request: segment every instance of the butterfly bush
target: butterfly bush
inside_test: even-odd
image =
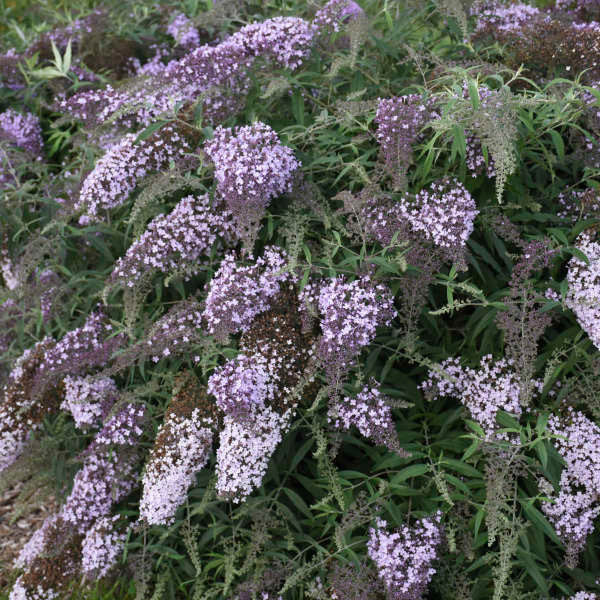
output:
[[[111,283],[117,283],[131,288],[147,273],[153,270],[166,273],[185,268],[188,275],[195,274],[198,270],[197,262],[201,256],[208,254],[211,248],[219,238],[231,242],[232,234],[231,217],[227,211],[221,208],[212,206],[208,195],[196,196],[189,195],[183,198],[169,214],[156,216],[149,224],[145,232],[130,247],[125,256],[118,260],[110,277]]]
[[[119,392],[113,379],[106,377],[95,378],[90,376],[84,377],[76,377],[66,376],[63,381],[65,391],[64,398],[60,408],[71,413],[78,428],[83,430],[100,425],[117,400]]]
[[[152,525],[169,525],[174,521],[175,511],[186,501],[188,489],[194,485],[196,475],[208,462],[212,448],[214,419],[204,416],[199,408],[194,408],[189,415],[172,412],[165,420],[159,429],[153,452],[142,479],[142,496],[140,502],[140,518]]]
[[[131,403],[121,408],[104,426],[97,434],[83,454],[83,465],[75,476],[72,489],[61,509],[61,517],[83,535],[95,520],[108,515],[113,505],[128,495],[136,487],[137,477],[136,467],[139,461],[138,444],[143,431],[143,424],[146,413],[143,405]]]
[[[522,3],[517,3],[505,5],[499,2],[490,2],[482,11],[476,6],[473,7],[474,14],[477,18],[476,31],[480,31],[492,28],[502,32],[516,32],[531,21],[533,17],[536,17],[542,13],[537,7]]]
[[[544,502],[541,507],[567,548],[566,564],[571,568],[575,568],[578,555],[584,547],[587,537],[594,531],[594,521],[600,514],[600,427],[579,411],[569,408],[563,416],[552,415],[548,422],[548,430],[557,437],[552,441],[565,463],[560,479],[560,490],[557,496],[551,498],[551,502]]]
[[[125,532],[119,532],[116,525],[120,518],[119,514],[111,517],[102,517],[96,520],[83,539],[81,549],[81,568],[87,579],[98,580],[104,578],[115,565],[123,551],[127,536]]]
[[[208,332],[223,341],[230,335],[246,330],[257,315],[269,309],[271,299],[280,291],[281,284],[293,280],[292,275],[286,270],[287,256],[283,250],[275,247],[267,247],[262,255],[249,265],[242,265],[237,262],[234,254],[230,253],[225,256],[210,283],[205,306],[202,316],[207,325]]]
[[[215,130],[213,138],[204,144],[204,151],[215,166],[215,177],[217,184],[217,192],[233,216],[237,234],[250,248],[258,232],[259,224],[271,200],[282,194],[291,190],[292,177],[300,165],[290,148],[283,146],[274,130],[264,123],[258,122],[251,125],[232,129],[219,127]]]
[[[123,334],[112,335],[113,328],[102,308],[98,308],[90,314],[82,326],[66,333],[59,341],[49,347],[45,353],[36,376],[36,383],[38,387],[42,386],[48,381],[54,381],[62,375],[79,375],[95,367],[103,366],[108,363],[112,355],[124,342]]]
[[[44,550],[46,542],[46,534],[51,527],[54,526],[59,516],[58,514],[52,514],[46,518],[42,524],[33,534],[21,549],[14,563],[14,567],[22,569],[30,566],[34,559],[41,554]]]
[[[42,395],[34,393],[36,380],[45,355],[55,343],[49,338],[45,338],[32,348],[28,349],[16,360],[12,370],[8,375],[7,382],[3,387],[0,405],[0,473],[9,466],[20,456],[30,440],[31,434],[40,428],[44,417],[56,411],[59,403],[59,395],[57,389],[46,389]]]
[[[377,327],[389,324],[397,314],[390,291],[384,284],[376,283],[366,274],[349,283],[343,276],[336,277],[320,286],[319,290],[309,286],[302,292],[302,302],[316,305],[320,318],[320,324],[322,335],[317,347],[317,356],[323,365],[331,384],[337,386],[341,378],[349,369],[363,348],[371,343],[375,337]]]
[[[76,210],[82,210],[91,218],[98,219],[101,213],[121,205],[135,188],[139,180],[152,171],[167,167],[171,160],[177,161],[183,158],[186,152],[191,150],[190,145],[174,126],[166,125],[158,132],[136,144],[137,135],[133,134],[126,134],[119,143],[113,146],[96,164],[94,168],[83,182],[79,198],[75,205]]]
[[[430,396],[449,396],[458,398],[468,410],[471,416],[483,429],[485,439],[489,441],[496,439],[508,440],[507,434],[499,434],[496,419],[498,411],[502,410],[518,417],[522,414],[520,382],[510,361],[503,359],[494,361],[491,355],[485,355],[476,369],[461,366],[459,359],[451,358],[441,363],[438,368],[430,370],[427,380],[421,384],[421,388]],[[543,387],[543,382],[535,379],[532,384],[534,392],[539,393]]]
[[[217,492],[220,498],[239,503],[260,486],[266,473],[271,456],[281,441],[292,416],[292,408],[281,415],[269,406],[255,405],[248,416],[242,421],[227,415],[223,418],[223,427],[219,434],[219,445],[216,455]]]
[[[81,92],[61,102],[61,109],[91,125],[105,122],[114,113],[131,105],[133,115],[121,120],[123,124],[131,126],[135,122],[147,126],[163,113],[170,111],[178,104],[193,102],[202,97],[204,117],[214,124],[241,110],[250,84],[249,71],[257,58],[261,57],[278,65],[292,70],[299,67],[311,51],[314,33],[309,23],[294,17],[277,17],[248,25],[216,45],[205,45],[194,49],[180,59],[171,61],[164,69],[156,66],[148,79],[131,88],[117,90],[110,86],[104,89]]]
[[[354,397],[344,397],[330,409],[329,421],[335,428],[346,431],[355,426],[362,435],[377,445],[385,446],[390,450],[407,457],[407,453],[400,448],[396,428],[389,401],[382,395],[377,382],[372,381]]]
[[[413,527],[405,525],[392,532],[388,531],[386,520],[377,519],[376,527],[369,530],[369,539],[367,543],[368,554],[375,564],[389,596],[395,600],[422,600],[429,584],[436,570],[432,565],[438,556],[438,548],[442,541],[441,512],[432,517],[419,519]]]
[[[364,15],[364,11],[357,3],[352,0],[330,0],[320,9],[316,13],[312,22],[314,26],[320,34],[326,33],[330,34],[339,32],[343,25]]]
[[[0,141],[6,141],[13,145],[18,147],[27,152],[35,159],[41,155],[43,148],[42,132],[39,120],[36,116],[30,113],[22,114],[10,108],[0,114]]]
[[[435,114],[429,104],[418,94],[401,96],[384,99],[379,99],[375,119],[377,126],[376,138],[379,144],[381,157],[386,171],[392,178],[394,186],[399,188],[404,185],[407,171],[413,161],[413,146],[418,139],[421,131],[424,126]]]
[[[167,27],[167,33],[175,39],[177,45],[187,47],[192,47],[200,45],[200,37],[197,30],[194,25],[192,20],[182,13],[177,13]]]
[[[589,233],[583,232],[576,241],[576,247],[585,254],[589,261],[589,265],[576,255],[568,263],[567,279],[569,286],[565,300],[566,304],[574,313],[581,327],[588,335],[596,347],[600,349],[600,311],[599,307],[600,295],[600,245]]]

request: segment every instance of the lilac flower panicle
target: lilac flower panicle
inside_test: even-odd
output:
[[[475,202],[470,194],[462,184],[455,180],[445,179],[432,183],[428,189],[421,190],[412,201],[406,195],[399,203],[398,207],[400,218],[407,221],[413,231],[443,249],[449,250],[465,247],[467,241],[474,228],[474,220],[478,213]]]
[[[567,279],[569,286],[565,300],[566,304],[574,313],[581,327],[588,335],[596,347],[600,349],[600,243],[594,241],[589,233],[583,232],[576,241],[576,247],[588,257],[589,265],[574,255],[568,264]]]
[[[582,413],[569,408],[563,417],[551,416],[548,422],[548,430],[557,437],[552,441],[566,464],[561,474],[559,494],[542,504],[542,509],[567,547],[566,563],[571,569],[576,566],[578,555],[585,545],[587,538],[594,530],[594,521],[600,514],[600,427]]]
[[[135,188],[138,181],[150,172],[168,166],[170,160],[182,159],[185,153],[190,150],[190,146],[183,136],[171,125],[164,125],[160,131],[136,144],[137,135],[133,134],[126,134],[119,143],[113,146],[97,162],[94,168],[84,181],[75,208],[86,212],[88,216],[97,219],[101,213],[121,205]]]
[[[403,526],[392,532],[387,531],[387,522],[378,518],[376,528],[369,529],[369,540],[367,544],[368,554],[375,564],[380,578],[383,582],[390,598],[397,600],[421,600],[426,592],[428,585],[436,571],[432,565],[438,556],[438,548],[442,540],[441,513],[437,513],[434,517],[419,519],[413,527]]]
[[[36,158],[41,155],[43,148],[42,132],[39,120],[35,115],[29,113],[22,114],[10,108],[0,114],[0,141],[5,140],[14,145],[29,153],[32,157]]]
[[[119,514],[112,517],[100,517],[86,533],[82,543],[81,552],[81,568],[87,579],[98,580],[104,578],[115,565],[123,551],[127,534],[114,528],[120,518]]]
[[[291,408],[282,415],[269,407],[257,405],[253,410],[252,417],[239,422],[235,417],[225,415],[223,427],[219,434],[219,445],[216,458],[217,492],[220,497],[238,503],[242,501],[255,489],[260,486],[267,470],[270,459],[281,440],[284,432],[287,428],[293,412]]]
[[[441,363],[438,370],[430,370],[428,378],[420,387],[427,393],[439,396],[455,396],[469,411],[471,416],[483,429],[486,440],[500,439],[508,440],[507,435],[497,433],[499,426],[496,422],[497,411],[502,410],[518,417],[523,413],[520,402],[521,388],[517,375],[509,361],[501,359],[494,362],[491,355],[485,355],[477,369],[461,366],[458,359],[449,359]],[[533,383],[534,391],[540,393],[544,383],[535,379]]]
[[[365,11],[353,0],[329,0],[322,8],[317,11],[313,20],[313,25],[321,35],[326,34],[337,33],[347,23],[363,16]]]
[[[377,382],[371,381],[369,385],[365,386],[356,397],[345,397],[334,406],[329,415],[329,421],[335,428],[348,431],[353,425],[365,437],[379,445],[386,446],[391,450],[406,455],[404,451],[400,448],[395,423],[389,403],[381,393]]]
[[[376,137],[380,147],[380,153],[386,170],[392,178],[394,186],[400,188],[404,186],[407,170],[413,161],[413,144],[418,140],[421,130],[425,124],[433,115],[432,110],[420,95],[416,94],[384,99],[379,99],[375,120],[377,127]]]
[[[250,356],[239,354],[236,358],[228,361],[224,366],[217,368],[208,380],[208,393],[215,397],[217,405],[224,413],[239,420],[245,416],[252,414],[255,407],[264,408],[274,399],[277,389],[274,365],[270,364],[264,356],[257,354]]]
[[[14,568],[25,568],[29,566],[37,556],[38,556],[44,551],[46,540],[46,533],[51,526],[55,524],[58,517],[56,513],[46,518],[42,524],[33,534],[25,545],[21,549],[14,563]]]
[[[83,535],[95,520],[108,515],[113,505],[128,495],[135,487],[137,480],[136,468],[139,460],[137,445],[143,431],[141,423],[145,416],[145,408],[141,405],[132,403],[127,405],[114,415],[97,435],[83,454],[83,465],[75,476],[72,489],[61,509],[61,517]]]
[[[217,192],[233,216],[238,236],[250,246],[258,230],[259,224],[270,201],[283,193],[291,190],[292,176],[300,165],[295,158],[291,149],[281,144],[275,131],[265,124],[258,122],[251,125],[234,129],[219,127],[215,130],[213,139],[205,143],[204,149],[209,158],[215,166],[215,177],[217,184]]]
[[[253,23],[244,27],[232,36],[241,42],[249,51],[251,55],[271,60],[283,68],[294,70],[301,66],[309,55],[313,45],[314,29],[311,24],[301,18],[278,16],[261,22]]]
[[[232,237],[231,215],[225,210],[218,210],[212,207],[208,195],[184,197],[169,214],[156,216],[149,224],[142,236],[131,245],[125,256],[118,260],[109,280],[131,287],[147,273],[151,270],[167,273],[186,267],[188,275],[195,273],[194,263],[203,255],[208,254],[210,249],[219,237],[229,241]]]
[[[537,7],[522,3],[516,3],[508,5],[504,5],[500,3],[492,3],[482,10],[475,8],[477,18],[476,31],[481,31],[490,28],[496,29],[501,32],[517,32],[541,12]]]
[[[15,582],[9,596],[9,600],[56,600],[60,597],[57,591],[50,588],[45,588],[40,585],[34,589],[30,589],[23,584],[23,576],[19,576]]]
[[[67,333],[51,348],[46,352],[38,373],[38,380],[42,381],[46,378],[57,378],[60,374],[77,375],[83,373],[88,369],[99,366],[103,366],[108,362],[112,355],[122,344],[124,339],[122,335],[112,335],[112,327],[103,311],[99,309],[90,314],[83,325]]]
[[[322,334],[317,350],[317,356],[323,364],[331,383],[338,383],[341,377],[350,367],[363,348],[371,343],[375,337],[377,327],[389,324],[396,314],[391,293],[385,285],[373,282],[369,276],[365,275],[349,283],[342,277],[337,277],[322,286],[318,294],[318,310],[321,317],[320,323]]]
[[[208,328],[208,332],[222,340],[233,334],[246,330],[258,314],[269,309],[270,301],[279,291],[282,284],[293,279],[292,275],[286,270],[287,257],[284,251],[275,247],[267,247],[262,255],[251,265],[245,266],[237,264],[234,253],[227,254],[222,261],[220,267],[211,280],[203,316]]]
[[[173,414],[168,417],[159,429],[155,446],[160,451],[152,455],[142,478],[142,496],[140,502],[140,518],[152,525],[170,525],[174,520],[176,509],[185,502],[189,488],[193,486],[197,472],[201,470],[209,460],[213,438],[213,419],[202,416],[199,409],[195,408],[189,416]]]
[[[68,376],[64,378],[65,394],[61,409],[69,411],[73,417],[78,428],[83,430],[100,425],[117,400],[119,393],[114,381],[110,378],[74,377]]]
[[[179,46],[190,47],[194,47],[200,45],[200,36],[192,20],[182,13],[177,13],[167,28],[167,33],[173,37]]]

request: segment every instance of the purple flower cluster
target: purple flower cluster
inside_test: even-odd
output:
[[[363,9],[353,0],[329,0],[322,8],[317,11],[313,20],[313,26],[316,27],[320,35],[336,33],[347,23],[364,15]]]
[[[196,407],[189,416],[173,413],[167,417],[157,433],[157,441],[160,451],[153,454],[146,467],[142,480],[143,489],[140,504],[140,518],[152,525],[167,525],[172,523],[177,508],[184,503],[189,488],[194,484],[196,473],[204,467],[208,461],[212,446],[214,421],[210,418],[204,417]]]
[[[522,3],[517,3],[506,5],[499,2],[491,2],[482,10],[474,5],[473,9],[477,18],[476,31],[480,31],[491,28],[495,29],[501,32],[517,32],[533,18],[538,16],[541,12],[537,7]]]
[[[596,347],[600,349],[600,244],[592,239],[590,233],[582,232],[576,242],[577,248],[583,252],[589,260],[589,265],[575,255],[568,264],[567,279],[569,286],[565,301],[567,306],[573,311],[581,327],[588,335]]]
[[[315,304],[321,317],[320,322],[322,333],[317,350],[317,356],[323,365],[332,385],[337,386],[363,348],[371,343],[375,337],[377,327],[389,324],[396,314],[391,293],[385,285],[376,283],[366,274],[349,283],[344,277],[337,277],[322,285],[318,291],[313,287],[306,286],[301,297],[304,302]]]
[[[228,415],[224,416],[223,427],[219,434],[219,446],[216,457],[217,491],[219,497],[238,503],[245,499],[252,491],[261,485],[271,457],[281,440],[293,413],[292,409],[280,414],[268,406],[257,405],[243,421]]]
[[[34,589],[31,589],[24,584],[22,576],[19,576],[15,582],[9,596],[9,600],[55,600],[59,598],[59,593],[55,590],[51,588],[46,588],[41,585]]]
[[[292,177],[300,165],[295,158],[291,149],[281,144],[275,131],[264,123],[258,122],[251,125],[234,129],[220,127],[215,130],[214,138],[205,143],[204,150],[215,166],[215,178],[217,182],[217,192],[233,216],[238,236],[245,241],[249,250],[252,245],[265,211],[272,199],[291,189]]]
[[[37,375],[38,385],[49,379],[54,380],[62,374],[79,375],[91,368],[103,366],[110,360],[112,353],[121,346],[124,340],[123,335],[112,335],[112,327],[102,309],[98,309],[90,314],[83,325],[67,333],[46,352]]]
[[[413,94],[404,96],[388,98],[379,100],[375,121],[377,125],[377,140],[380,146],[380,152],[386,171],[391,178],[395,187],[402,188],[405,184],[407,171],[413,161],[413,145],[417,140],[421,130],[428,120],[434,116],[433,112],[420,95]]]
[[[128,404],[110,419],[94,439],[83,455],[83,465],[74,478],[73,488],[61,509],[61,517],[81,533],[85,533],[94,521],[109,514],[112,506],[130,493],[136,485],[137,476],[136,467],[139,460],[137,445],[143,432],[142,423],[145,416],[145,408],[139,404]]]
[[[443,179],[431,184],[429,188],[419,191],[412,201],[406,194],[398,204],[399,218],[407,221],[414,232],[440,248],[449,251],[458,248],[463,248],[474,227],[474,220],[478,213],[475,203],[471,195],[461,183],[455,180]]]
[[[225,414],[233,417],[239,421],[251,416],[255,409],[267,406],[274,400],[278,387],[277,366],[269,362],[266,357],[261,354],[249,356],[238,354],[236,358],[230,360],[223,366],[216,369],[209,379],[208,384],[208,393],[215,397],[217,405]]]
[[[600,514],[600,428],[582,413],[569,408],[563,417],[551,416],[548,422],[548,430],[557,437],[553,442],[565,463],[560,480],[560,490],[557,496],[542,504],[542,508],[567,548],[566,563],[571,568],[575,568],[579,552],[583,549],[587,538],[594,529],[594,521]]]
[[[14,563],[14,568],[25,568],[31,565],[34,559],[44,551],[46,540],[46,533],[56,522],[59,517],[59,514],[54,514],[47,517],[42,524],[33,534],[21,549]]]
[[[560,193],[557,198],[558,202],[561,207],[561,211],[557,213],[557,216],[567,219],[573,222],[586,219],[597,218],[600,213],[600,196],[597,191],[592,188],[588,188],[584,190],[570,190]]]
[[[373,381],[366,385],[356,397],[345,397],[330,408],[329,421],[335,428],[348,431],[353,425],[365,437],[378,445],[385,446],[392,451],[406,455],[399,445],[397,432],[389,401],[381,393],[377,382]]]
[[[77,427],[83,430],[100,425],[118,399],[119,392],[113,380],[105,377],[97,378],[89,377],[76,377],[66,376],[63,381],[65,389],[65,396],[60,408],[71,413]]]
[[[226,339],[229,335],[244,331],[248,328],[256,316],[269,308],[271,299],[278,293],[282,284],[293,279],[292,275],[286,270],[287,256],[281,249],[274,247],[267,247],[262,255],[250,265],[244,266],[237,263],[234,254],[226,255],[210,283],[203,316],[209,332],[220,340]]]
[[[115,529],[116,522],[120,519],[119,514],[112,517],[102,517],[96,520],[83,539],[81,549],[81,566],[86,578],[97,580],[104,578],[116,563],[124,548],[126,538],[126,534]]]
[[[519,417],[522,412],[520,401],[521,391],[520,382],[509,361],[502,359],[494,362],[491,355],[485,355],[477,369],[461,366],[458,359],[448,359],[440,364],[438,369],[430,370],[428,379],[420,385],[427,394],[434,396],[450,396],[458,398],[469,411],[472,417],[483,429],[486,440],[509,439],[505,434],[497,434],[498,427],[496,417],[499,409]],[[541,392],[543,384],[540,380],[534,380],[532,384],[534,391]]]
[[[135,106],[135,119],[128,118],[121,122],[131,126],[134,120],[144,125],[150,124],[160,115],[173,109],[175,105],[193,102],[203,96],[203,114],[209,121],[217,122],[236,112],[242,107],[250,82],[248,72],[257,58],[262,57],[287,68],[294,69],[301,65],[311,51],[314,33],[311,25],[301,19],[290,17],[278,17],[259,23],[254,23],[246,26],[217,45],[206,45],[196,48],[181,59],[172,61],[164,68],[160,68],[158,59],[154,61],[149,79],[129,88],[117,90],[108,85],[106,89],[82,92],[61,103],[62,109],[90,124],[103,123],[110,115],[127,106]]]
[[[200,45],[200,37],[198,31],[195,27],[193,22],[184,13],[177,13],[167,27],[167,33],[173,37],[177,45],[191,48]]]
[[[172,125],[164,125],[159,132],[136,144],[137,135],[133,134],[126,134],[119,143],[113,146],[97,162],[94,168],[84,181],[81,189],[80,196],[75,206],[76,210],[84,210],[89,217],[98,218],[100,212],[112,209],[123,203],[135,188],[138,181],[151,171],[166,167],[171,160],[180,160],[191,148],[181,133]]]
[[[368,555],[374,562],[387,591],[389,598],[396,600],[421,600],[426,592],[428,585],[436,571],[432,566],[438,555],[438,547],[442,541],[441,512],[432,517],[419,519],[413,527],[405,525],[393,532],[386,531],[387,523],[381,519],[377,519],[377,527],[369,529]]]
[[[52,390],[47,390],[46,394],[41,398],[33,394],[34,383],[44,356],[52,347],[54,342],[50,338],[46,338],[27,350],[16,361],[2,390],[2,396],[0,404],[0,472],[12,464],[24,450],[32,432],[40,427],[43,417],[57,409],[57,394]]]
[[[0,114],[0,141],[6,141],[13,145],[18,147],[27,152],[35,159],[41,155],[43,148],[43,142],[40,123],[38,118],[32,114],[22,114],[10,108]]]
[[[149,271],[154,270],[165,273],[185,268],[188,275],[195,273],[194,265],[199,258],[207,253],[219,237],[227,241],[231,241],[232,233],[231,215],[224,209],[218,210],[212,207],[209,195],[189,196],[182,199],[168,215],[159,215],[150,222],[145,232],[130,247],[125,256],[118,260],[110,277],[111,282],[132,287]]]
[[[314,29],[308,22],[300,18],[292,17],[275,17],[259,23],[253,23],[244,27],[238,32],[232,36],[247,48],[250,54],[255,57],[262,57],[275,63],[284,68],[294,70],[301,66],[309,55],[312,47],[314,35]]]

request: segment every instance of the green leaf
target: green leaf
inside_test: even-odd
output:
[[[400,472],[393,476],[390,482],[393,485],[401,483],[413,477],[417,477],[429,472],[430,470],[430,465],[426,464],[413,464],[415,465],[410,465],[401,470]]]

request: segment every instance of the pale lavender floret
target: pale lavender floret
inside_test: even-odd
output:
[[[138,181],[150,172],[167,166],[170,160],[181,160],[190,147],[183,137],[170,125],[165,125],[160,132],[160,136],[154,135],[136,144],[137,135],[127,133],[120,142],[112,147],[97,162],[93,170],[84,180],[78,201],[74,207],[78,210],[84,210],[89,217],[98,218],[100,213],[121,205],[135,188]]]
[[[142,495],[140,501],[140,518],[151,525],[168,525],[173,522],[176,510],[185,502],[189,488],[193,486],[197,472],[201,470],[209,460],[213,439],[212,420],[202,417],[200,410],[196,408],[189,417],[178,415],[171,416],[159,429],[157,439],[160,443],[160,454],[156,457],[152,457],[146,467],[142,480]]]
[[[90,427],[98,426],[106,416],[118,398],[118,390],[113,379],[105,377],[97,378],[89,377],[74,377],[68,376],[63,379],[65,390],[65,396],[60,408],[69,411],[73,417],[78,428],[85,430]]]
[[[211,206],[209,195],[184,197],[169,214],[156,216],[149,224],[145,232],[130,247],[125,256],[118,260],[109,280],[131,287],[147,272],[154,270],[164,273],[172,272],[185,267],[187,275],[195,274],[199,268],[194,266],[202,255],[206,255],[218,238],[231,242],[232,234],[231,216],[225,209],[217,210]]]
[[[574,313],[581,327],[588,335],[596,347],[600,349],[600,244],[592,239],[590,233],[584,232],[577,238],[576,247],[588,257],[589,265],[576,256],[572,257],[568,264],[567,279],[569,286],[565,300],[566,304]]]
[[[335,428],[347,431],[354,425],[362,435],[376,444],[386,446],[393,451],[401,452],[399,445],[395,424],[389,402],[382,394],[377,383],[373,381],[366,386],[354,397],[344,397],[331,408],[327,419]]]
[[[25,568],[29,566],[38,555],[44,550],[45,544],[45,536],[47,531],[56,521],[59,515],[57,513],[46,518],[43,523],[33,534],[25,545],[21,549],[14,563],[14,568]]]
[[[218,270],[211,281],[202,318],[207,322],[208,332],[222,340],[233,334],[245,331],[257,315],[269,309],[271,299],[279,292],[281,284],[294,279],[286,269],[287,257],[284,251],[275,247],[267,247],[262,255],[253,264],[246,266],[237,263],[235,255],[231,253],[225,256]]]
[[[52,589],[46,589],[40,585],[34,590],[28,588],[23,585],[22,576],[19,576],[13,586],[9,596],[9,600],[55,600],[59,598],[59,593]]]
[[[573,569],[577,562],[577,556],[584,546],[587,538],[594,530],[594,521],[600,514],[600,427],[580,412],[569,408],[563,417],[551,416],[548,422],[548,430],[557,437],[553,442],[565,463],[560,480],[560,490],[558,496],[542,504],[542,508],[567,548],[566,563]]]
[[[224,365],[217,368],[208,380],[208,393],[215,397],[217,406],[226,414],[240,420],[252,414],[255,407],[264,408],[274,399],[277,392],[276,365],[271,365],[265,357],[260,354],[249,356],[240,353],[236,358],[230,360]]]
[[[123,551],[127,536],[125,532],[119,532],[115,527],[116,522],[121,518],[118,514],[111,517],[100,517],[87,532],[82,542],[81,553],[81,567],[86,579],[99,580],[106,576],[110,570],[114,567]]]
[[[272,199],[291,189],[292,177],[300,165],[295,158],[291,149],[281,144],[275,131],[265,123],[258,122],[249,126],[239,127],[234,129],[219,127],[215,130],[213,139],[205,143],[204,150],[215,167],[215,177],[217,184],[217,192],[233,215],[238,236],[251,244],[258,230],[260,220]]]
[[[256,406],[246,419],[239,421],[234,417],[226,415],[223,422],[223,428],[219,435],[219,446],[216,457],[217,491],[219,497],[239,503],[260,486],[267,470],[270,459],[282,439],[283,434],[288,426],[293,414],[293,408],[281,414],[267,406]]]
[[[599,595],[589,592],[581,591],[568,598],[563,596],[563,600],[599,600]]]
[[[174,18],[167,27],[167,33],[175,39],[177,45],[189,47],[199,46],[200,38],[198,31],[195,27],[193,22],[184,13],[177,13]]]
[[[41,133],[41,128],[39,120],[35,115],[28,113],[24,115],[10,108],[0,114],[0,140],[5,140],[14,145],[19,147],[27,152],[34,157],[40,156],[43,148],[43,141]]]
[[[341,377],[349,368],[363,348],[371,343],[375,337],[377,327],[389,324],[397,314],[393,304],[393,298],[388,288],[384,285],[373,282],[369,276],[365,275],[351,282],[347,282],[344,277],[337,277],[324,284],[318,292],[317,308],[321,316],[320,322],[322,334],[316,354],[324,366],[332,384],[337,385]],[[301,300],[306,301],[306,294],[302,294]]]
[[[375,564],[380,578],[384,584],[390,599],[397,600],[421,600],[436,570],[432,565],[438,556],[438,548],[442,540],[441,512],[432,517],[420,519],[412,527],[405,525],[392,532],[388,531],[386,521],[378,518],[376,528],[369,529],[369,540],[367,544],[368,554]]]
[[[313,20],[313,26],[317,28],[319,34],[339,32],[343,25],[364,15],[364,11],[357,3],[352,0],[329,0],[322,8],[317,11]]]
[[[428,379],[420,385],[427,394],[438,396],[452,396],[458,398],[469,411],[472,418],[482,427],[486,440],[509,440],[508,434],[498,434],[499,425],[495,422],[499,409],[518,417],[523,413],[520,402],[521,390],[520,382],[510,362],[504,359],[493,361],[492,355],[487,355],[482,358],[478,369],[461,366],[459,360],[455,358],[448,359],[440,364],[437,369],[430,370]],[[533,385],[535,391],[539,393],[544,385],[540,380],[534,380]]]

